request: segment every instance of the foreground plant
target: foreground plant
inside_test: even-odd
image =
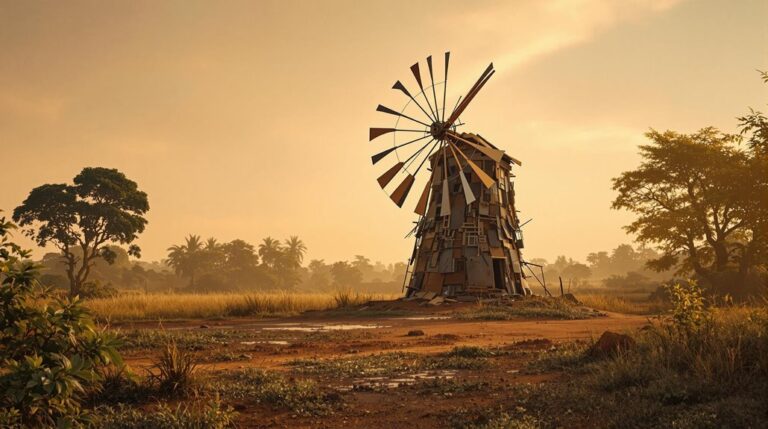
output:
[[[94,322],[77,297],[70,299],[59,299],[48,289],[41,287],[37,281],[38,271],[35,265],[25,261],[30,254],[9,240],[9,234],[16,226],[0,217],[0,336],[0,358],[3,368],[0,379],[0,423],[4,427],[23,426],[70,426],[87,420],[79,405],[87,390],[99,389],[99,369],[111,364],[123,364],[117,349],[118,339],[112,335],[96,330]]]

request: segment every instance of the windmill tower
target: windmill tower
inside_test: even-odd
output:
[[[466,295],[527,295],[531,293],[523,273],[522,235],[516,209],[512,167],[521,163],[479,135],[458,130],[464,124],[458,118],[495,72],[491,63],[464,97],[460,97],[452,111],[446,110],[447,83],[450,52],[445,52],[444,81],[435,83],[431,55],[427,60],[431,85],[425,87],[418,62],[410,68],[420,91],[412,93],[398,80],[392,88],[404,93],[408,100],[399,112],[379,104],[377,111],[397,117],[392,128],[370,128],[370,141],[383,136],[392,137],[392,146],[371,156],[374,165],[385,158],[396,158],[394,165],[384,169],[377,182],[384,189],[391,188],[390,198],[401,208],[421,171],[428,171],[424,175],[425,184],[415,208],[419,218],[413,231],[416,239],[405,280],[408,296],[423,291],[447,296]]]

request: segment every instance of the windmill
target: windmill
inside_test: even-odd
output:
[[[420,172],[426,181],[415,206],[415,212],[419,217],[413,232],[416,239],[404,282],[408,296],[430,294],[447,296],[468,295],[527,295],[531,293],[524,274],[521,251],[523,244],[519,220],[515,209],[512,165],[521,165],[520,161],[506,154],[478,134],[460,131],[460,116],[496,71],[491,63],[465,95],[459,98],[450,113],[446,106],[450,52],[445,52],[443,82],[435,82],[432,56],[427,57],[429,85],[423,78],[419,62],[410,68],[419,90],[409,91],[401,81],[396,81],[392,89],[402,92],[408,99],[399,111],[379,104],[377,111],[393,116],[394,126],[387,128],[370,128],[369,140],[378,143],[391,137],[392,145],[382,151],[379,147],[371,158],[373,164],[386,166],[377,181],[399,208],[403,206]]]

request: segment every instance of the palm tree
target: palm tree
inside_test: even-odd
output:
[[[289,265],[295,268],[300,267],[307,249],[306,245],[300,240],[298,236],[291,236],[289,239],[285,240],[285,247],[284,251],[286,256],[288,260]]]
[[[194,286],[195,273],[198,268],[198,257],[202,249],[202,242],[199,236],[191,234],[185,239],[186,243],[182,245],[173,245],[167,249],[169,253],[166,261],[168,265],[172,267],[177,275],[190,278],[190,287]]]
[[[266,265],[271,268],[275,267],[276,264],[280,258],[282,251],[282,249],[279,241],[274,239],[270,237],[265,237],[258,248],[258,253],[261,258],[262,262]]]

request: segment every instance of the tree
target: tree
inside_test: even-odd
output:
[[[613,209],[626,209],[637,214],[637,219],[626,227],[627,231],[636,235],[639,242],[658,246],[662,256],[648,262],[648,266],[659,271],[677,267],[679,274],[694,273],[716,289],[737,291],[744,287],[747,277],[757,262],[754,258],[765,245],[765,233],[760,231],[765,221],[764,196],[755,192],[760,183],[765,184],[768,170],[759,170],[751,165],[749,154],[736,147],[740,137],[722,133],[711,127],[689,135],[668,131],[662,133],[652,130],[647,135],[652,144],[640,146],[643,161],[637,169],[623,173],[613,181],[613,189],[619,192],[613,203]]]
[[[200,236],[191,234],[186,239],[185,245],[175,245],[168,248],[168,252],[167,264],[173,268],[176,274],[190,279],[189,287],[194,287],[196,274],[200,269],[200,256],[203,250],[203,245]]]
[[[285,240],[284,252],[290,266],[294,268],[300,267],[307,249],[307,248],[303,241],[297,236],[291,236],[289,239]]]
[[[578,284],[581,280],[585,280],[591,276],[591,272],[590,268],[586,265],[578,262],[574,262],[569,265],[561,272],[562,276],[573,280],[575,284]]]
[[[128,245],[128,254],[140,257],[140,248],[132,243],[145,228],[147,220],[143,217],[149,209],[147,195],[138,189],[138,185],[116,169],[98,168],[85,168],[73,180],[73,184],[46,184],[33,189],[23,203],[14,210],[13,219],[22,226],[30,226],[23,232],[42,247],[51,244],[58,248],[62,253],[70,286],[70,295],[77,295],[87,279],[96,260],[102,258],[111,264],[116,256],[106,245],[110,243]]]
[[[346,261],[340,261],[334,263],[331,267],[330,271],[334,281],[334,285],[337,287],[350,287],[359,285],[362,281],[362,274],[359,269],[355,267]]]
[[[309,282],[311,287],[316,290],[326,290],[329,286],[331,281],[330,278],[330,267],[322,260],[311,260],[308,265],[308,268],[310,272]]]
[[[266,237],[258,247],[258,252],[263,264],[267,265],[270,268],[275,268],[282,254],[282,248],[279,241],[270,237]]]

